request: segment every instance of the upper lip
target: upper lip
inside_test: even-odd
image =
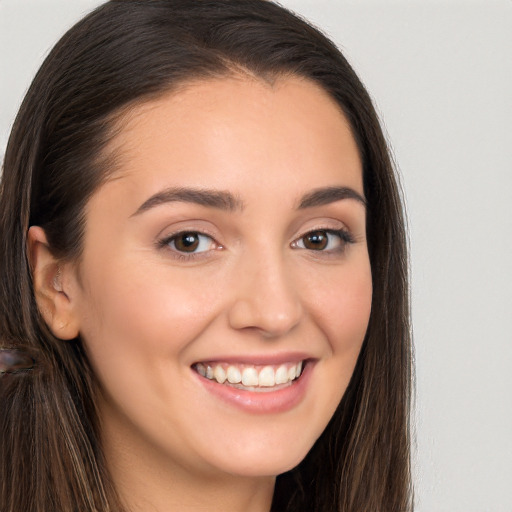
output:
[[[297,363],[309,359],[313,359],[312,355],[302,352],[286,352],[288,353],[260,354],[232,355],[216,355],[209,358],[205,358],[195,361],[194,364],[201,363],[220,363],[237,364],[260,365],[277,365],[287,363]]]

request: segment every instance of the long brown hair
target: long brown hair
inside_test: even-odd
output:
[[[330,40],[303,20],[272,2],[260,0],[116,0],[105,3],[73,27],[53,49],[35,78],[18,113],[7,148],[0,191],[0,350],[0,375],[0,511],[5,512],[82,512],[122,510],[102,456],[94,397],[95,379],[79,339],[67,343],[52,336],[37,310],[25,248],[28,226],[39,225],[45,230],[53,254],[62,259],[79,259],[84,225],[84,207],[91,196],[115,168],[115,158],[107,150],[118,120],[129,107],[196,79],[228,76],[242,69],[269,81],[283,75],[296,75],[316,82],[339,104],[351,126],[362,158],[364,189],[367,200],[367,231],[373,283],[372,311],[367,333],[351,382],[329,425],[300,465],[277,478],[272,510],[279,512],[403,512],[412,510],[409,422],[411,383],[411,349],[408,300],[406,242],[400,192],[383,134],[369,96],[349,64]]]

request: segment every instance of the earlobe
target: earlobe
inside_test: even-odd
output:
[[[76,338],[79,333],[78,323],[74,306],[73,295],[66,284],[69,280],[68,275],[72,270],[71,266],[56,259],[50,249],[44,230],[38,226],[31,226],[28,232],[27,241],[27,253],[32,275],[35,298],[40,312],[48,327],[57,338],[68,340]]]

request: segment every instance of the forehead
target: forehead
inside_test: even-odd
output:
[[[358,149],[348,122],[337,104],[322,88],[308,80],[295,77],[282,77],[271,83],[245,76],[195,82],[153,100],[139,104],[121,117],[111,148],[118,154],[116,180],[130,180],[138,190],[146,189],[147,194],[162,186],[193,186],[202,185],[215,188],[238,188],[245,183],[255,183],[271,179],[273,186],[313,188],[317,186],[344,184],[362,192],[362,172]]]

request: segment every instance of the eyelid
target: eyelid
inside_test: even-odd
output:
[[[353,234],[352,230],[346,223],[335,217],[323,216],[302,221],[297,227],[293,236],[294,240],[296,240],[308,234],[317,231],[337,232],[343,231],[352,235]]]

